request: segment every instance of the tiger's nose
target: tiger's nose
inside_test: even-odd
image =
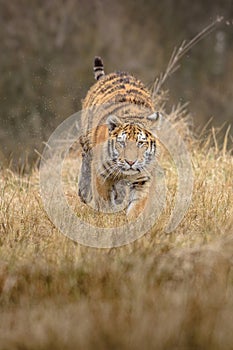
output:
[[[128,163],[131,167],[135,162],[135,159],[134,161],[130,160],[125,160],[127,164]]]

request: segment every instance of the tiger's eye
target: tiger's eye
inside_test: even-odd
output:
[[[139,146],[137,147],[141,147],[145,144],[144,143],[143,141],[138,141],[137,145]]]

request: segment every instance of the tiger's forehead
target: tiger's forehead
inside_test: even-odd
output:
[[[118,127],[114,130],[112,135],[115,136],[121,136],[125,138],[131,140],[135,140],[133,139],[138,138],[138,140],[146,140],[147,137],[152,137],[154,140],[154,136],[149,131],[137,124],[125,123]]]

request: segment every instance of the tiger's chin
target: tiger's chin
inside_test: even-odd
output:
[[[141,171],[137,169],[133,169],[131,168],[129,169],[123,169],[119,170],[122,172],[120,173],[126,176],[126,177],[129,176],[135,175],[139,173]]]

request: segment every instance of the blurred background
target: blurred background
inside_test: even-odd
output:
[[[94,82],[92,73],[93,57],[98,54],[104,59],[105,71],[123,70],[131,73],[142,80],[148,87],[152,86],[155,79],[166,67],[174,47],[179,46],[184,39],[189,40],[218,16],[224,15],[224,21],[219,27],[189,51],[181,61],[181,67],[166,82],[163,88],[169,90],[169,99],[167,103],[168,113],[174,103],[189,101],[189,109],[193,117],[194,130],[198,130],[212,118],[211,125],[219,126],[225,123],[233,123],[233,0],[165,0],[161,1],[123,0],[116,1],[98,0],[33,0],[9,1],[0,0],[0,45],[1,49],[0,62],[0,160],[7,162],[11,157],[16,165],[28,158],[31,163],[38,157],[35,150],[42,151],[43,143],[63,120],[81,109],[81,102],[89,88]]]

